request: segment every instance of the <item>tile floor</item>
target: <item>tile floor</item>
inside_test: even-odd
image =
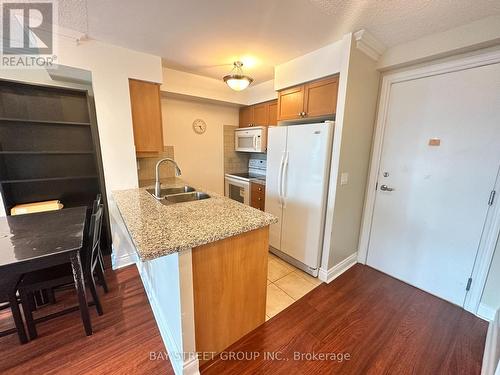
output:
[[[268,269],[268,279],[266,309],[266,321],[274,316],[315,288],[321,284],[320,280],[311,276],[289,264],[281,259],[270,253],[269,252]]]

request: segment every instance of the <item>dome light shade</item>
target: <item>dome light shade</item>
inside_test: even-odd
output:
[[[247,88],[253,81],[251,77],[244,75],[242,69],[243,63],[239,61],[234,62],[234,66],[233,70],[230,74],[223,77],[224,82],[232,89],[236,91],[241,91]]]

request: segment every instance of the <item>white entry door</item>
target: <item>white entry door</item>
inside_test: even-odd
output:
[[[488,202],[490,194],[495,185],[500,164],[500,63],[396,83],[391,88],[368,252],[367,264],[401,280],[458,305],[464,305],[468,280],[471,275],[489,207]]]

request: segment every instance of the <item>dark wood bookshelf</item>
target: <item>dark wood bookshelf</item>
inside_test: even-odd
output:
[[[40,178],[28,179],[8,180],[0,181],[0,183],[4,184],[15,183],[29,183],[33,182],[54,181],[68,180],[79,179],[94,179],[98,178],[97,174],[92,176],[74,176],[56,177]]]
[[[94,151],[0,151],[0,155],[64,155],[83,154],[90,155],[94,153]]]
[[[10,123],[14,125],[25,124],[39,124],[54,125],[77,126],[90,126],[91,124],[87,122],[76,122],[66,121],[44,120],[24,119],[20,118],[0,118],[0,122],[8,124]]]
[[[111,238],[104,177],[92,90],[82,90],[65,87],[36,85],[4,80],[0,80],[0,190],[7,216],[14,205],[50,200],[59,200],[65,208],[81,206],[91,207],[97,194],[102,194],[105,205],[105,216],[102,243],[108,253],[111,248]]]

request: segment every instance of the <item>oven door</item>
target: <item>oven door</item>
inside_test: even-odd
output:
[[[225,196],[229,198],[244,204],[249,205],[250,195],[249,190],[250,186],[250,182],[229,177],[225,177]]]

